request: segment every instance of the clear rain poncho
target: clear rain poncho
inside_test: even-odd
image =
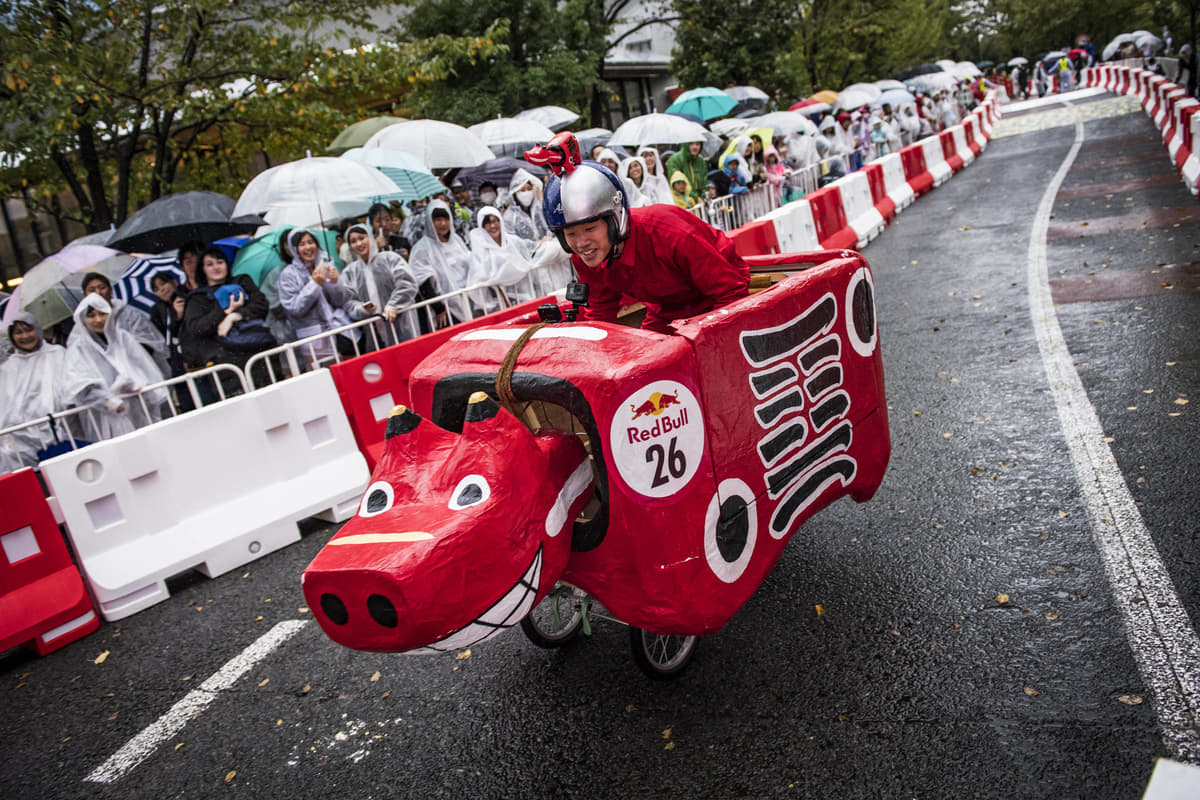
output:
[[[0,430],[76,407],[92,406],[91,411],[81,414],[74,423],[55,422],[53,429],[48,421],[12,434],[0,436],[0,473],[37,465],[39,451],[70,438],[94,439],[99,438],[89,418],[93,418],[98,426],[102,416],[115,417],[105,404],[113,400],[100,375],[82,365],[70,366],[66,348],[43,341],[39,334],[39,345],[29,352],[14,347],[13,353],[0,367]],[[31,314],[21,312],[15,316],[10,325],[20,322],[38,330],[39,326]],[[108,428],[117,426],[117,419],[111,419]]]
[[[512,175],[509,186],[509,203],[504,215],[503,221],[510,230],[520,237],[536,242],[549,235],[549,227],[544,218],[541,203],[534,192],[527,205],[523,203],[517,193],[527,182],[541,188],[542,182],[526,169],[519,168]]]
[[[501,240],[498,245],[484,227],[485,222],[490,216],[502,221],[501,211],[491,206],[484,206],[478,211],[476,227],[469,233],[472,261],[470,283],[474,285],[497,286],[502,288],[509,299],[519,302],[530,299],[534,296],[525,280],[533,268],[532,259],[535,243],[507,231],[501,221]],[[495,310],[495,304],[489,300],[486,306],[487,310]]]
[[[83,298],[73,314],[75,325],[68,339],[68,369],[97,372],[109,390],[124,399],[125,411],[113,419],[101,418],[100,438],[109,438],[161,420],[169,394],[163,387],[143,393],[144,387],[163,381],[164,375],[154,360],[128,330],[114,322],[111,306],[98,294],[90,294]],[[87,327],[86,314],[90,308],[107,314],[103,337],[94,333]]]
[[[297,245],[305,233],[316,238],[308,229],[296,228],[289,232],[287,239],[288,250],[293,260],[284,267],[278,278],[277,289],[280,303],[299,340],[350,324],[350,319],[342,307],[346,301],[346,289],[340,282],[327,279],[321,285],[311,278],[316,266],[325,263],[333,264],[326,252],[319,248],[312,264],[306,264],[298,254]],[[334,343],[329,337],[304,346],[304,351],[307,356],[317,361],[334,358]],[[349,338],[357,339],[357,335],[349,331]]]
[[[347,293],[347,299],[343,308],[353,322],[373,316],[364,307],[367,302],[374,303],[374,314],[380,314],[388,309],[400,312],[412,305],[418,291],[418,287],[406,261],[398,253],[378,250],[377,241],[368,224],[351,225],[346,231],[347,242],[352,232],[362,233],[369,238],[369,250],[366,262],[351,251],[352,258],[341,275],[341,281]],[[401,340],[411,338],[414,331],[403,325],[398,331]],[[385,340],[382,345],[392,343]]]
[[[432,199],[424,211],[427,235],[414,245],[410,254],[409,265],[419,286],[434,277],[438,295],[449,294],[465,288],[469,285],[471,269],[471,253],[466,244],[451,228],[447,240],[443,242],[438,236],[433,225],[433,212],[439,209],[454,219],[448,204],[441,199]],[[470,318],[465,304],[455,302],[453,310],[461,319]]]
[[[672,193],[665,174],[665,161],[654,147],[648,146],[642,146],[637,153],[637,157],[642,159],[645,170],[645,177],[642,187],[639,187],[643,195],[650,195],[650,203],[673,204]],[[651,172],[645,158],[648,153],[654,153],[656,172]]]

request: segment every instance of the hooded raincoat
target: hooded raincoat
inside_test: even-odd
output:
[[[425,225],[427,233],[413,248],[410,255],[409,266],[418,284],[424,286],[431,278],[439,296],[468,287],[471,271],[471,253],[460,237],[451,228],[447,241],[441,241],[433,227],[433,213],[436,209],[451,214],[448,204],[441,200],[435,199],[430,201],[425,210]],[[463,318],[469,316],[464,303],[455,303],[451,311]]]
[[[502,218],[501,213],[493,206],[485,206],[478,211],[476,227],[470,232],[472,263],[470,281],[472,285],[500,286],[511,300],[522,301],[533,298],[535,290],[525,280],[533,268],[532,258],[535,248],[535,243],[517,236],[501,227],[501,240],[498,245],[484,227],[484,222],[490,217]]]
[[[100,438],[109,438],[160,420],[168,397],[166,389],[160,388],[143,393],[144,387],[164,380],[164,375],[154,360],[129,332],[115,323],[110,304],[97,294],[89,294],[82,299],[74,313],[74,327],[68,339],[68,369],[82,373],[95,372],[113,394],[125,395],[125,411],[122,415],[100,416]],[[91,308],[109,314],[102,335],[95,334],[86,325],[86,315]],[[141,400],[129,395],[141,392]]]
[[[690,182],[685,174],[679,170],[675,170],[672,174],[670,180],[670,185],[674,204],[685,209],[691,208],[694,204],[694,199]],[[677,191],[676,184],[681,181],[686,185],[683,192]]]
[[[667,160],[666,171],[670,176],[669,180],[673,192],[675,179],[674,174],[680,171],[688,182],[690,201],[685,208],[695,205],[703,200],[706,189],[708,171],[706,162],[702,155],[691,156],[690,145],[686,144]],[[677,197],[675,203],[679,204]]]
[[[652,180],[647,173],[644,160],[639,157],[631,157],[620,163],[618,174],[623,183],[627,184],[636,194],[637,201],[636,206],[645,206],[659,202],[656,195],[656,188]],[[637,184],[629,174],[631,167],[637,163],[641,168],[641,185]],[[635,194],[630,196],[630,206],[635,207],[634,198]]]
[[[326,251],[319,250],[312,264],[303,262],[297,251],[297,245],[302,235],[312,233],[305,228],[297,228],[288,233],[287,242],[293,260],[284,267],[278,278],[277,290],[280,303],[299,340],[349,324],[350,320],[343,308],[348,294],[341,282],[327,279],[321,284],[311,278],[314,268],[323,263],[333,264]],[[313,358],[322,359],[333,356],[333,342],[323,340],[310,346]]]
[[[522,204],[517,196],[517,192],[527,183],[531,183],[540,188],[543,182],[523,168],[518,168],[511,177],[509,187],[509,203],[502,219],[510,231],[524,239],[537,242],[550,233],[549,228],[544,218],[539,198],[535,195],[527,206]]]
[[[651,196],[650,203],[672,203],[671,190],[665,172],[665,165],[659,153],[654,147],[644,146],[638,149],[637,156],[642,159],[645,170],[645,177],[641,191]],[[655,172],[651,172],[645,157],[649,152],[655,156]]]
[[[0,367],[0,430],[78,406],[93,405],[92,417],[115,416],[105,405],[111,401],[114,408],[119,405],[98,373],[83,364],[69,365],[67,349],[41,340],[39,326],[32,314],[21,312],[15,316],[9,326],[21,322],[39,331],[39,343],[35,349],[26,352],[14,346],[12,354]],[[72,432],[56,423],[55,431],[48,422],[0,438],[0,473],[36,465],[38,451],[73,435],[85,438],[98,438],[90,424],[79,424]],[[107,427],[111,429],[117,420],[113,419]]]
[[[344,308],[351,320],[358,321],[390,309],[398,313],[413,304],[418,292],[418,287],[406,261],[398,253],[378,250],[376,238],[367,224],[357,224],[349,227],[346,232],[347,241],[353,231],[365,234],[369,240],[369,250],[366,262],[352,253],[353,258],[343,272],[341,280],[348,294]],[[368,312],[364,307],[367,302],[374,303],[374,312]],[[410,338],[414,331],[403,329],[402,338]]]

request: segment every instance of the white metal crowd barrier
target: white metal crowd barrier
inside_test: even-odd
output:
[[[726,232],[732,231],[763,216],[779,206],[779,191],[769,183],[762,183],[745,193],[725,195],[705,201],[689,209],[690,212],[714,227]]]
[[[110,621],[125,617],[167,598],[166,578],[196,568],[211,578],[300,539],[296,522],[315,515],[337,523],[353,515],[370,475],[356,444],[329,371],[321,370],[166,420],[152,426],[43,461],[41,471],[61,513],[81,568],[104,617]]]

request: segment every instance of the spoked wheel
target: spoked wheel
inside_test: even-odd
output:
[[[630,627],[631,647],[634,659],[638,666],[648,677],[658,680],[672,679],[680,674],[687,666],[694,652],[698,640],[697,636],[680,636],[655,634],[635,627]]]
[[[520,623],[522,630],[530,641],[537,646],[550,649],[562,647],[574,638],[583,627],[587,594],[580,589],[560,582],[550,592]]]

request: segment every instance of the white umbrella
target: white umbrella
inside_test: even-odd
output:
[[[961,78],[969,78],[982,75],[982,71],[973,62],[967,61],[962,61],[954,65],[950,72]]]
[[[1136,36],[1128,33],[1122,33],[1117,36],[1107,45],[1102,49],[1102,60],[1106,61],[1112,58],[1120,49],[1125,43],[1136,43]]]
[[[834,110],[852,110],[868,104],[883,93],[879,88],[870,84],[855,84],[840,91],[838,97],[833,106]]]
[[[552,105],[547,105],[521,111],[515,115],[513,119],[524,120],[532,120],[541,124],[554,131],[565,129],[579,120],[580,115],[564,107]]]
[[[907,104],[915,102],[915,97],[905,88],[887,90],[879,97],[872,101],[870,105],[874,107],[878,107],[887,104],[896,110]]]
[[[748,100],[758,100],[764,102],[769,101],[769,97],[765,91],[753,86],[733,86],[723,90],[727,95],[740,102]]]
[[[239,197],[232,216],[261,213],[270,224],[312,225],[365,213],[373,202],[397,198],[399,187],[380,171],[364,163],[343,158],[325,157],[308,157],[272,167],[253,178]]]
[[[425,166],[431,169],[477,166],[497,156],[473,133],[464,127],[437,120],[415,120],[392,125],[377,132],[364,145],[364,149],[379,148],[405,151],[417,156]]]
[[[801,111],[777,111],[747,120],[754,127],[766,127],[774,129],[775,135],[784,136],[796,132],[814,135],[818,133],[816,125]]]
[[[905,89],[904,84],[900,81],[893,79],[882,79],[874,82],[874,85],[884,92],[894,89]]]
[[[720,149],[721,143],[718,136],[699,124],[673,114],[653,113],[632,118],[619,126],[608,140],[609,145],[640,147],[644,145],[678,145],[694,141],[704,142],[701,153],[707,159]]]
[[[1029,63],[1027,58],[1020,56],[1010,59],[1006,64],[1011,67],[1016,66],[1024,65]]]
[[[941,59],[934,62],[937,66],[941,66],[946,72],[953,72],[955,66],[957,62],[949,59]]]
[[[710,123],[709,127],[711,131],[724,138],[729,139],[739,135],[753,126],[750,119],[742,118],[725,118]]]
[[[1135,44],[1142,53],[1149,52],[1150,55],[1155,55],[1163,48],[1163,41],[1158,37],[1151,33],[1144,31],[1139,31],[1134,34],[1136,37]]]
[[[957,79],[949,73],[943,72],[916,76],[905,81],[907,88],[911,91],[932,94],[940,91],[954,89],[957,85]]]
[[[546,144],[555,134],[549,127],[531,119],[499,118],[469,126],[468,130],[477,136],[494,152],[506,155],[515,155],[537,144]]]

